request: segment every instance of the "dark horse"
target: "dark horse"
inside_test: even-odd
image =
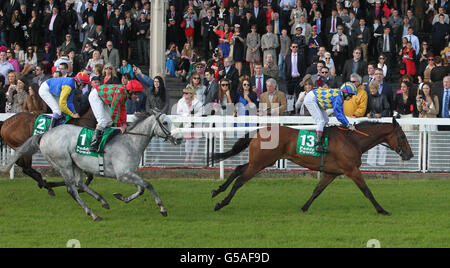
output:
[[[26,112],[16,113],[15,115],[0,123],[0,133],[1,137],[6,144],[13,149],[16,149],[24,143],[32,136],[34,125],[38,115],[36,114]],[[39,172],[32,168],[32,155],[24,155],[15,163],[22,168],[23,173],[34,179],[38,184],[38,188],[47,188],[49,195],[54,196],[53,187],[64,186],[65,182],[52,183],[54,182],[47,182],[44,180]],[[97,123],[90,107],[79,119],[73,118],[66,123],[95,129]],[[92,180],[92,175],[89,175],[88,181]]]
[[[326,156],[322,176],[311,197],[302,208],[305,213],[312,203],[337,176],[344,174],[351,178],[363,193],[373,204],[377,212],[386,215],[391,215],[379,205],[363,179],[360,169],[362,154],[379,144],[386,143],[389,148],[396,151],[404,161],[410,160],[413,156],[409,143],[401,127],[394,118],[392,123],[363,122],[356,125],[357,131],[353,132],[337,127],[329,127],[329,152]],[[214,207],[216,211],[229,204],[238,189],[245,183],[266,167],[273,165],[278,159],[287,159],[299,165],[312,170],[320,170],[321,158],[296,154],[296,148],[299,131],[288,127],[279,127],[278,146],[273,149],[261,149],[261,143],[266,142],[271,138],[262,138],[260,134],[261,128],[253,138],[247,136],[238,140],[230,151],[214,155],[214,161],[221,161],[236,155],[249,147],[249,163],[238,166],[225,182],[216,190],[212,190],[212,197],[226,190],[229,185],[237,178],[228,196]]]

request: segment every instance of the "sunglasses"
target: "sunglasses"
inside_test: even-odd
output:
[[[103,69],[107,70],[105,69],[112,70],[112,67],[106,67]]]
[[[223,86],[226,87],[224,86],[228,87],[230,85],[228,84],[221,84],[221,86]]]
[[[292,48],[298,48],[298,46],[292,46]]]
[[[244,83],[243,86],[250,86],[250,84],[246,83]]]
[[[330,72],[327,71],[325,72],[320,72],[323,74],[328,74]]]
[[[428,61],[434,61],[434,59],[428,59]]]
[[[357,81],[349,81],[352,83],[357,83]]]
[[[199,77],[194,77],[191,79],[198,80],[201,78]]]
[[[324,59],[329,60],[331,58],[326,58]]]

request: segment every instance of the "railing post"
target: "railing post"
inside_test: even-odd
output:
[[[11,169],[9,173],[10,173],[10,179],[13,180],[15,176],[15,168],[14,170],[15,165],[16,164],[14,164]],[[9,155],[14,156],[15,152],[12,148],[11,150],[11,154]]]
[[[221,131],[219,137],[219,149],[220,153],[223,153],[224,151],[224,131]],[[220,164],[220,179],[224,179],[224,161],[221,161]]]

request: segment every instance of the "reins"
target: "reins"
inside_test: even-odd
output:
[[[371,137],[370,135],[364,132],[360,131],[356,129],[355,128],[354,132],[367,137]],[[382,146],[383,146],[391,150],[395,151],[392,147],[386,144],[382,143],[378,144]],[[341,127],[338,127],[338,129],[345,131],[350,131],[349,129]]]

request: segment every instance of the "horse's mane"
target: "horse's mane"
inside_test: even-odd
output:
[[[136,118],[132,123],[127,129],[127,130],[131,130],[137,126],[140,123],[146,119],[155,114],[152,112],[142,112],[144,113],[135,114],[135,118]]]

